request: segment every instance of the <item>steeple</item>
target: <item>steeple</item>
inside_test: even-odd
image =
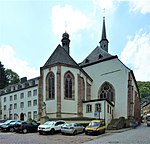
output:
[[[65,32],[64,34],[63,32],[61,43],[62,41],[62,46],[66,51],[69,55],[69,46],[70,42],[69,38],[69,34]]]
[[[108,52],[108,45],[109,41],[107,39],[106,34],[105,21],[105,17],[103,17],[103,21],[102,32],[101,41],[98,43],[100,43],[100,47],[107,52]]]

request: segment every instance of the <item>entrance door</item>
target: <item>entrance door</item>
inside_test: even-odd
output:
[[[24,114],[22,112],[20,115],[20,120],[23,121],[24,121]]]

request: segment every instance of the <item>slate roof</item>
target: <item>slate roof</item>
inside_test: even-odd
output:
[[[81,67],[84,66],[97,62],[98,62],[109,59],[114,57],[114,56],[110,54],[101,48],[102,47],[97,46],[83,61],[79,64]]]
[[[45,68],[49,66],[50,65],[54,65],[61,64],[68,65],[68,66],[76,68],[81,70],[86,76],[90,78],[91,82],[92,80],[92,78],[78,65],[73,59],[60,44],[59,44],[54,51],[45,64],[44,64],[43,68]]]
[[[72,66],[79,67],[79,66],[71,57],[61,45],[59,44],[54,51],[47,61],[44,65],[44,67],[47,66],[55,64],[66,64]]]

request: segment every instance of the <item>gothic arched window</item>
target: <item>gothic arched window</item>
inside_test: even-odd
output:
[[[64,77],[64,91],[65,99],[74,99],[74,77],[71,72],[67,72]]]
[[[55,97],[55,78],[53,73],[51,72],[47,75],[46,82],[46,99],[54,99]]]
[[[104,82],[101,87],[99,91],[99,93],[98,98],[101,99],[106,99],[112,102],[115,102],[115,91],[113,86],[108,82]]]

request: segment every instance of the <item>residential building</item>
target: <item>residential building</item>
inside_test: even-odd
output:
[[[4,119],[24,120],[26,120],[30,118],[37,120],[38,118],[38,78],[39,77],[29,80],[25,77],[20,80],[22,81],[16,84],[12,85],[11,85],[1,90],[0,91],[1,109],[1,118]]]

